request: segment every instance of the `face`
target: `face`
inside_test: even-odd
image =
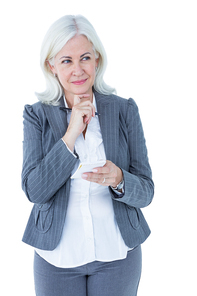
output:
[[[98,59],[95,58],[95,55],[92,47],[92,43],[88,41],[86,37],[82,35],[77,35],[68,41],[58,54],[56,56],[54,60],[54,65],[52,66],[49,64],[52,72],[57,75],[60,82],[64,89],[65,96],[68,103],[72,104],[74,95],[86,94],[90,94],[90,98],[92,101],[92,87],[94,83],[96,72],[96,68],[98,64]]]

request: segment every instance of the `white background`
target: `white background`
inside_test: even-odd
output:
[[[27,200],[20,186],[20,178],[22,163],[22,114],[24,105],[33,103],[37,101],[33,91],[44,91],[45,85],[39,65],[39,53],[42,40],[49,26],[56,20],[66,14],[81,14],[87,17],[94,26],[104,45],[108,56],[108,66],[104,80],[110,85],[116,87],[118,95],[128,98],[132,97],[138,104],[144,128],[156,189],[153,203],[143,211],[152,231],[150,238],[143,245],[143,271],[138,296],[197,295],[196,279],[197,251],[196,187],[197,145],[196,141],[197,127],[196,113],[197,83],[197,14],[196,1],[170,0],[161,1],[155,0],[106,1],[80,0],[68,1],[58,0],[52,1],[38,0],[30,1],[3,1],[0,8],[0,44],[1,107],[0,111],[1,143],[1,205],[0,209],[1,245],[1,278],[0,295],[34,296],[33,271],[33,249],[20,241],[32,206]]]

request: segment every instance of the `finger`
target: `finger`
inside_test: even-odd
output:
[[[95,116],[95,108],[91,102],[89,101],[85,101],[87,102],[80,103],[74,106],[73,105],[73,110],[79,114],[83,117],[84,117],[84,121],[86,124],[88,120],[89,121],[88,123],[90,122],[91,118]]]
[[[108,167],[97,167],[99,168],[94,168],[92,171],[93,173],[98,174],[110,174],[111,173],[111,169]]]
[[[80,99],[78,95],[75,95],[74,98],[74,106],[80,103]]]
[[[77,107],[75,106],[80,107],[90,106],[92,108],[95,106],[89,101],[91,100],[86,100],[85,101],[81,101],[77,104],[74,106]]]
[[[98,167],[93,169],[92,171],[95,173],[104,174],[108,174],[113,171],[113,165],[110,161],[106,161],[106,164],[102,167]]]
[[[95,106],[89,101],[91,100],[86,100],[91,96],[88,94],[84,94],[80,95],[75,95],[74,98],[74,106],[81,103],[84,103],[84,105],[90,104],[88,105],[92,106],[92,116],[95,117],[95,113],[96,111]],[[87,99],[85,100],[82,99]]]
[[[88,94],[82,94],[80,95],[74,95],[74,105],[76,105],[80,103],[82,98],[89,98],[90,95]]]
[[[88,106],[90,105],[86,106],[85,106],[78,108],[78,112],[82,115],[80,116],[83,117],[84,124],[85,123],[89,123],[91,121],[92,115],[92,106]]]
[[[84,173],[83,175],[82,173],[82,178],[85,180],[96,183],[103,186],[109,186],[114,182],[114,178],[109,177],[108,179],[107,175],[103,174],[86,173]]]
[[[90,94],[82,94],[77,96],[80,98],[86,98],[90,97]]]
[[[94,117],[95,117],[95,114],[96,110],[94,105],[89,101],[85,101],[84,103],[86,103],[83,105],[87,105],[86,104],[90,106],[91,108],[91,116]]]
[[[92,116],[95,117],[95,115],[96,109],[94,105],[93,104]]]

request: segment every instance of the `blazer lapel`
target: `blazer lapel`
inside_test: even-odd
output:
[[[64,112],[66,111],[60,109],[61,107],[65,107],[63,97],[59,100],[60,105],[56,106],[49,105],[43,104],[43,105],[45,112],[47,118],[53,132],[55,139],[55,141],[57,141],[61,138],[63,137],[66,132],[67,128],[67,112]]]
[[[99,114],[99,119],[101,131],[103,139],[105,150],[107,160],[109,160],[115,163],[117,162],[118,151],[119,147],[119,110],[118,106],[113,98],[109,95],[108,96],[100,94],[96,92],[95,93],[95,97],[97,106],[97,110],[100,115]]]
[[[100,115],[99,114],[99,119],[102,136],[107,160],[109,160],[115,163],[117,162],[118,151],[119,145],[119,110],[118,106],[113,98],[109,94],[108,96],[100,94],[96,91],[94,92],[97,106],[97,111]],[[51,127],[56,141],[63,137],[66,132],[68,126],[67,121],[67,112],[61,110],[61,107],[65,107],[63,97],[59,100],[60,104],[57,106],[42,104],[45,111],[46,116]]]

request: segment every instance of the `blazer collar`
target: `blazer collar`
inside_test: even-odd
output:
[[[56,142],[61,138],[63,137],[66,132],[68,126],[67,121],[67,112],[61,110],[61,107],[65,107],[63,97],[61,97],[59,101],[59,105],[57,106],[55,106],[43,104],[43,108],[44,108],[47,119],[51,128],[53,132],[54,137]]]
[[[112,95],[104,95],[94,91],[96,102],[97,108],[97,112],[101,115],[99,115],[99,120],[105,151],[107,159],[115,163],[118,155],[119,139],[119,109],[117,104]],[[56,141],[63,137],[66,132],[68,126],[67,121],[67,112],[61,110],[61,107],[65,107],[63,97],[59,101],[59,105],[55,106],[47,105],[43,104],[46,116],[51,127]]]

